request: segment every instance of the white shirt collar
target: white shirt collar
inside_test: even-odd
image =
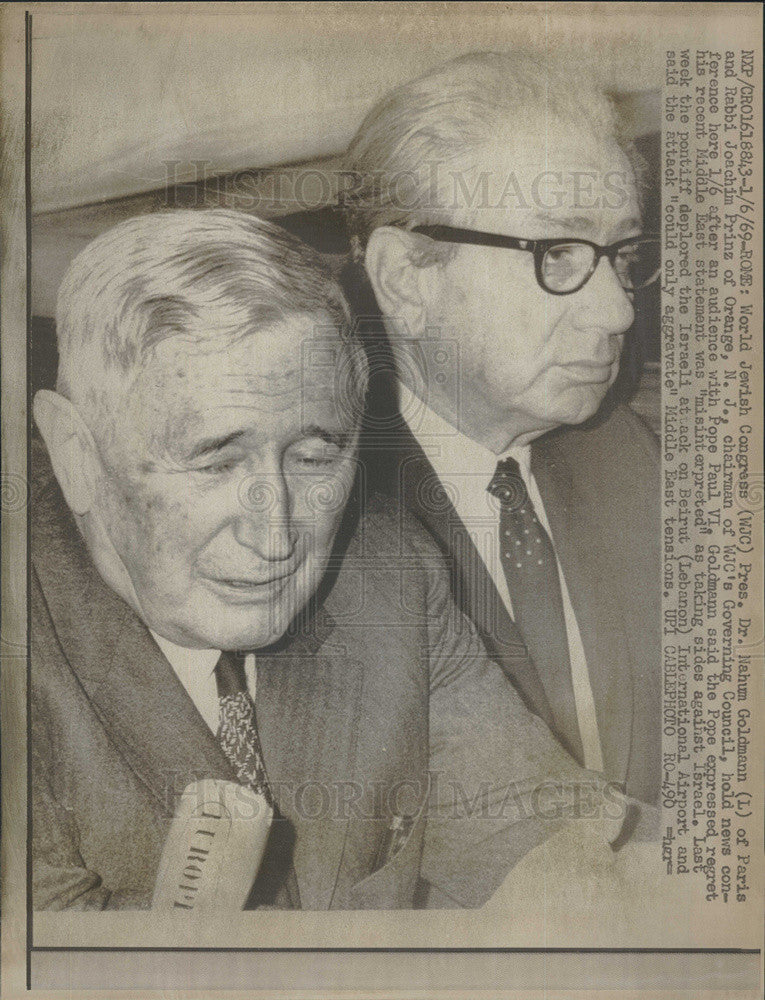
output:
[[[213,733],[217,732],[219,712],[219,701],[217,693],[217,684],[214,672],[221,654],[218,649],[201,649],[180,647],[151,630],[152,636],[163,653],[203,719]]]
[[[410,390],[404,383],[399,382],[399,399],[400,411],[411,432],[430,460],[437,474],[453,471],[460,468],[469,468],[477,475],[485,474],[487,484],[491,479],[499,461],[508,457],[514,458],[519,464],[523,478],[527,481],[530,474],[531,450],[530,445],[512,446],[503,453],[497,454],[464,434],[433,410]]]
[[[216,649],[201,649],[181,647],[150,630],[154,639],[192,700],[198,711],[213,733],[217,732],[219,713],[219,702],[215,672],[221,651]],[[256,695],[257,672],[256,655],[250,652],[245,655],[244,666],[245,677],[249,693],[254,702]]]
[[[211,649],[187,648],[179,646],[150,630],[153,637],[163,653],[177,674],[184,675],[192,671],[205,677],[210,676],[214,671],[221,654],[221,650]]]

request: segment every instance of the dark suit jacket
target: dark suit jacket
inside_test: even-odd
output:
[[[657,439],[633,412],[620,405],[603,419],[588,426],[563,428],[539,439],[532,445],[532,470],[541,494],[580,629],[591,679],[607,779],[625,785],[627,794],[647,803],[659,800],[661,731],[660,608],[659,584],[660,460]],[[451,502],[437,487],[438,480],[431,463],[398,413],[382,414],[391,393],[388,387],[371,418],[362,453],[370,488],[386,491],[424,523],[452,563],[452,591],[458,604],[476,625],[489,652],[503,668],[526,703],[555,733],[556,724],[534,663],[522,654],[522,639]]]
[[[251,903],[314,909],[408,907],[429,896],[456,906],[475,906],[485,901],[520,857],[559,828],[564,812],[539,808],[539,786],[553,778],[593,784],[560,749],[539,720],[525,710],[501,671],[488,659],[473,627],[454,610],[444,560],[426,531],[398,513],[395,503],[370,497],[361,512],[351,504],[339,536],[336,558],[311,615],[293,637],[257,655],[256,711],[267,773],[281,817],[274,825],[273,873],[257,880]],[[32,538],[32,827],[35,908],[149,907],[162,848],[179,794],[190,781],[208,777],[236,780],[214,737],[143,623],[101,580],[63,499],[41,448],[34,455]],[[375,858],[392,813],[414,814],[413,829],[398,854],[378,869]],[[518,671],[529,669],[516,652]]]

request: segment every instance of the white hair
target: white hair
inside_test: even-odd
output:
[[[73,260],[58,291],[56,327],[59,355],[57,390],[77,403],[101,399],[104,378],[114,374],[125,376],[137,371],[154,346],[170,336],[181,335],[202,341],[215,337],[225,345],[296,315],[325,316],[352,348],[354,374],[362,383],[367,375],[362,349],[356,342],[346,297],[319,254],[283,229],[261,219],[228,209],[170,211],[135,217],[121,223],[94,239]]]
[[[538,128],[540,122],[573,125],[585,135],[616,142],[628,154],[638,181],[643,171],[635,150],[622,138],[613,102],[593,78],[566,62],[523,51],[472,53],[447,62],[390,92],[367,114],[348,148],[345,167],[353,182],[343,198],[348,230],[358,259],[372,231],[382,225],[449,221],[438,178],[434,181],[431,164],[470,164],[473,152],[512,126]],[[446,183],[446,171],[440,172],[441,184]]]

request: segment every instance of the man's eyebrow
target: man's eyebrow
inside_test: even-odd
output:
[[[535,213],[535,219],[571,233],[584,236],[591,236],[599,228],[592,218],[585,216],[563,216],[545,212]],[[615,228],[613,232],[615,241],[622,235],[631,235],[642,231],[642,221],[636,217],[630,217],[629,219],[621,221]]]
[[[614,235],[618,237],[620,235],[631,235],[641,232],[643,227],[642,220],[636,217],[632,217],[620,223],[614,231]]]
[[[591,234],[597,229],[596,223],[590,218],[586,216],[563,216],[550,212],[538,212],[533,215],[535,220],[551,225],[559,229],[580,233]]]
[[[238,430],[223,436],[204,438],[197,442],[191,449],[186,456],[187,460],[192,461],[215,453],[221,450],[241,437],[245,434],[245,430]]]
[[[354,434],[347,432],[333,432],[314,424],[305,426],[302,430],[302,438],[318,438],[326,443],[334,445],[341,449],[347,448],[354,438]]]

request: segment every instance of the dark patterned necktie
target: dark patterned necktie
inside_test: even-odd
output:
[[[217,738],[226,756],[234,768],[239,782],[264,795],[270,805],[274,804],[267,781],[261,746],[256,727],[255,708],[247,687],[243,655],[224,651],[216,665],[215,672],[219,702],[219,723]]]
[[[558,738],[581,765],[584,759],[573,689],[567,632],[557,562],[550,538],[536,515],[516,460],[507,458],[500,461],[487,490],[500,501],[499,536],[499,551],[513,610],[513,616],[520,629],[538,671],[554,716]]]

